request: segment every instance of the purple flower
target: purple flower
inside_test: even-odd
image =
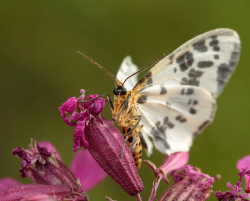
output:
[[[74,158],[71,167],[72,171],[66,166],[62,162],[58,153],[51,143],[47,142],[34,143],[31,141],[30,149],[23,149],[19,147],[13,150],[13,154],[16,154],[22,158],[22,166],[20,170],[22,177],[28,176],[31,177],[35,184],[22,184],[10,178],[4,178],[0,180],[0,201],[5,200],[27,200],[43,200],[47,201],[62,200],[64,199],[77,201],[83,200],[87,200],[87,196],[83,193],[89,189],[99,183],[103,179],[105,178],[106,174],[87,151],[79,151]]]
[[[246,156],[238,160],[236,166],[241,173],[243,172],[244,173],[249,167],[250,169],[250,155]],[[245,173],[247,174],[244,174],[245,182],[245,191],[246,193],[250,193],[250,187],[249,178],[249,174]]]
[[[227,191],[223,193],[221,191],[217,191],[216,194],[217,199],[220,201],[227,201],[234,200],[241,201],[245,201],[249,200],[250,196],[249,178],[250,174],[250,169],[247,167],[250,167],[250,156],[246,156],[240,159],[239,159],[236,165],[237,167],[240,172],[238,175],[240,177],[239,181],[236,182],[236,185],[232,185],[232,184],[228,182],[227,185],[231,190],[232,191]],[[241,187],[241,186],[243,178],[244,176],[246,183],[245,188],[245,192],[247,193],[244,193],[242,188]]]
[[[157,178],[156,179],[153,184],[153,187],[149,201],[154,201],[158,187],[161,180],[164,179],[168,183],[167,175],[172,174],[173,177],[176,183],[166,190],[160,198],[159,201],[168,201],[177,200],[175,201],[192,200],[197,201],[206,200],[210,195],[210,189],[214,182],[214,178],[202,173],[198,169],[194,169],[191,165],[186,165],[188,161],[189,156],[189,152],[178,152],[168,156],[166,156],[162,166],[160,168],[156,168],[154,164],[148,161],[145,161],[153,170]],[[184,168],[184,173],[178,171],[183,170]]]
[[[214,184],[214,178],[207,175],[203,173],[201,173],[199,169],[194,169],[191,165],[187,165],[184,170],[184,178],[176,183],[166,190],[158,200],[159,201],[173,201],[171,200],[180,201],[186,200],[201,201],[206,200],[210,195],[210,190],[212,187],[213,182]]]
[[[61,116],[67,125],[73,126],[75,127],[73,140],[74,139],[73,151],[76,151],[80,147],[87,148],[92,156],[106,173],[110,176],[130,195],[139,197],[139,192],[143,191],[143,185],[135,167],[133,158],[126,144],[125,148],[121,159],[121,153],[123,145],[124,139],[115,126],[111,128],[112,122],[105,119],[102,115],[98,116],[103,109],[106,101],[102,98],[84,103],[85,91],[81,90],[82,95],[77,99],[73,97],[69,99],[59,108]],[[98,95],[90,95],[87,99],[92,99],[98,97]]]
[[[167,174],[168,176],[170,174],[175,175],[175,173],[182,170],[188,162],[189,154],[188,152],[178,152],[168,156],[166,156],[164,160],[163,164],[160,168],[156,168],[156,167],[153,163],[149,161],[145,161],[153,170],[155,174],[156,178],[157,177],[153,184],[153,187],[150,199],[148,200],[154,200],[160,182],[163,178],[168,184]],[[176,178],[177,178],[177,176],[173,177]]]

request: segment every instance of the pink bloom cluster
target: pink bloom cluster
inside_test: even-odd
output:
[[[139,196],[139,192],[143,191],[143,185],[134,164],[134,160],[127,146],[125,146],[124,151],[123,158],[121,158],[121,153],[123,145],[124,139],[115,126],[111,128],[112,122],[107,120],[101,114],[98,118],[99,113],[103,110],[105,103],[105,99],[101,98],[87,102],[83,102],[85,97],[85,91],[81,90],[82,95],[78,98],[73,97],[69,99],[59,108],[61,116],[67,125],[75,126],[73,151],[77,151],[77,148],[82,147],[89,150],[89,151],[92,156],[106,173],[110,176],[131,196]],[[88,100],[98,97],[98,95],[89,95],[87,99]]]
[[[88,152],[83,150],[78,152],[73,159],[70,169],[65,165],[62,162],[58,153],[52,144],[44,141],[38,143],[31,141],[30,149],[23,149],[19,147],[13,150],[13,154],[17,154],[22,160],[22,166],[20,170],[22,178],[23,177],[29,176],[34,182],[34,184],[21,184],[17,181],[10,178],[4,178],[0,180],[0,201],[4,201],[8,200],[11,201],[17,200],[28,201],[32,200],[35,201],[42,200],[46,201],[67,200],[81,201],[87,200],[87,196],[83,193],[96,185],[106,177],[106,174],[100,167]]]
[[[237,175],[240,177],[239,181],[236,182],[236,185],[232,185],[232,184],[228,182],[227,185],[231,190],[232,191],[227,191],[223,193],[221,191],[217,191],[216,194],[217,199],[220,201],[227,201],[234,200],[241,201],[245,201],[249,200],[250,196],[250,188],[249,184],[250,170],[250,155],[239,159],[236,165],[238,169],[241,172]],[[241,187],[242,181],[244,177],[245,179],[245,193]]]

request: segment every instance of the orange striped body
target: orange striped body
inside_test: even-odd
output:
[[[124,104],[127,99],[128,95],[132,95],[129,99],[128,103],[117,122],[118,126],[121,126],[124,134],[128,133],[135,126],[138,121],[138,118],[134,118],[137,116],[136,107],[135,102],[136,104],[136,96],[132,96],[133,92],[129,91],[128,91],[126,95],[115,95],[114,98],[114,109],[112,112],[112,120],[118,119],[117,118],[119,114],[120,114]],[[134,147],[135,145],[134,149],[132,153],[134,160],[136,168],[138,169],[141,167],[142,155],[142,146],[140,137],[139,132],[142,127],[141,125],[137,125],[137,126],[129,136],[127,142],[126,142],[129,148],[131,148],[133,141]],[[126,137],[125,135],[124,138]]]

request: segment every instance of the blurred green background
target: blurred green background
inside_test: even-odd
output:
[[[87,94],[102,94],[106,92],[111,94],[114,87],[113,80],[98,68],[75,52],[80,50],[115,75],[125,55],[131,55],[135,64],[141,68],[163,55],[170,53],[186,41],[198,35],[215,28],[230,28],[235,30],[239,33],[242,43],[242,51],[241,58],[236,71],[222,94],[218,99],[218,110],[214,123],[196,138],[190,152],[190,164],[201,168],[203,172],[210,175],[221,174],[222,179],[215,182],[213,190],[228,190],[226,182],[236,183],[238,171],[235,166],[236,162],[240,157],[250,154],[249,141],[250,113],[249,100],[250,70],[249,66],[250,38],[250,1],[246,0],[236,1],[221,0],[199,1],[185,0],[173,1],[152,1],[148,0],[140,1],[86,1],[80,0],[70,1],[62,0],[58,1],[48,0],[38,1],[30,0],[14,1],[0,1],[0,114],[0,152],[1,164],[0,178],[9,176],[25,183],[32,182],[28,179],[21,179],[19,172],[20,160],[12,155],[12,150],[18,146],[27,148],[31,137],[37,140],[49,140],[56,146],[64,162],[69,166],[73,156],[72,149],[72,136],[74,128],[67,126],[60,117],[58,107],[70,97],[80,95],[79,90],[83,88]],[[105,200],[105,195],[117,200],[135,200],[135,197],[129,197],[110,177],[87,193],[91,200]],[[151,192],[152,183],[155,178],[154,173],[146,164],[142,164],[139,174],[142,179],[145,188],[141,195],[143,200],[147,200]],[[164,156],[155,151],[149,159],[159,166],[163,162]],[[158,190],[157,199],[168,186],[162,181]],[[107,105],[103,113],[106,118],[111,119],[111,113]],[[214,192],[209,200],[215,200]],[[143,158],[147,159],[144,152]]]

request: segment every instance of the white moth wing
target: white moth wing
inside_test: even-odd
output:
[[[141,134],[141,139],[142,137],[141,141],[147,155],[148,156],[150,156],[152,154],[153,150],[153,144],[149,138],[149,136],[147,132],[146,133],[145,129],[142,129]],[[145,144],[142,143],[144,142]]]
[[[134,65],[130,56],[126,56],[123,60],[123,61],[120,67],[116,76],[117,80],[121,83],[123,83],[125,79],[134,73],[138,71],[138,68],[135,64]],[[125,82],[124,87],[128,90],[132,90],[137,83],[138,81],[138,73],[130,78]]]
[[[223,88],[228,81],[236,66],[239,59],[240,47],[240,40],[238,34],[234,31],[230,29],[217,29],[210,31],[196,37],[187,42],[155,65],[139,82],[137,86],[141,87],[140,83],[143,83],[142,89],[150,85],[161,84],[178,86],[185,85],[191,85],[200,87],[210,92],[214,98],[217,98],[222,91]],[[148,82],[144,82],[146,77]]]
[[[209,92],[201,88],[193,86],[172,86],[154,85],[144,90],[137,101],[137,113],[142,116],[140,123],[143,127],[143,132],[149,135],[152,139],[157,150],[165,154],[171,155],[170,154],[181,151],[188,151],[192,143],[194,136],[201,132],[204,127],[213,121],[214,114],[216,110],[216,104],[215,100]]]

